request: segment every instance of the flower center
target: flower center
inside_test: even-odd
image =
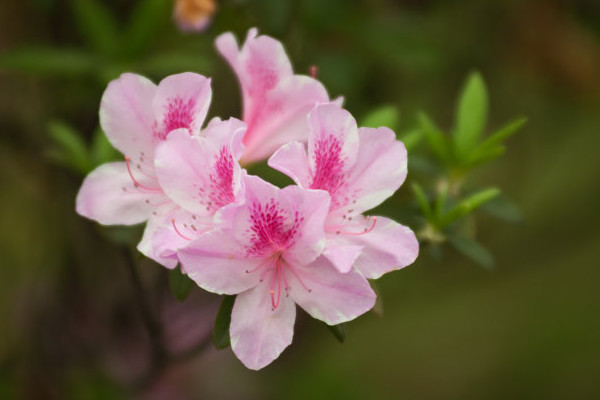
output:
[[[260,277],[260,282],[263,282],[266,276],[270,274],[269,292],[271,299],[271,304],[273,312],[277,308],[280,303],[282,292],[282,284],[286,297],[289,297],[290,286],[286,275],[286,271],[292,274],[304,289],[310,293],[313,290],[306,286],[302,280],[291,265],[286,262],[281,251],[277,251],[256,267],[251,270],[246,270],[245,273],[253,273],[262,269]]]

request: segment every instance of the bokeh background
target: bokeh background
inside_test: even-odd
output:
[[[598,201],[600,197],[600,3],[595,0],[362,0],[219,0],[210,28],[200,33],[182,33],[172,19],[173,3],[168,0],[101,0],[113,19],[90,7],[87,0],[3,0],[0,7],[0,186],[0,398],[36,399],[338,399],[574,399],[600,398],[600,245]],[[87,145],[93,141],[100,97],[108,81],[126,70],[141,73],[157,81],[172,73],[192,71],[213,77],[212,115],[239,116],[240,100],[236,78],[212,47],[216,35],[231,30],[240,38],[253,26],[283,42],[297,71],[304,73],[314,64],[331,96],[345,95],[346,107],[358,118],[385,104],[402,110],[398,131],[412,128],[417,110],[425,110],[444,128],[451,128],[456,95],[467,73],[476,68],[485,78],[490,96],[490,130],[521,114],[530,118],[526,127],[509,141],[506,155],[477,172],[472,182],[501,187],[505,196],[520,207],[521,218],[509,223],[479,212],[477,238],[496,256],[496,268],[489,272],[447,247],[439,262],[425,250],[414,265],[383,277],[379,285],[384,301],[384,317],[370,313],[349,324],[345,344],[339,344],[323,325],[302,315],[297,323],[294,342],[275,363],[259,372],[247,371],[228,349],[184,354],[210,332],[220,299],[195,289],[186,302],[177,302],[170,293],[165,270],[146,260],[137,260],[142,286],[160,320],[167,347],[185,353],[147,377],[144,371],[156,358],[136,297],[138,289],[126,265],[122,242],[135,243],[137,231],[106,230],[74,214],[74,199],[83,175],[58,163],[48,124],[68,123]],[[97,25],[110,25],[114,35],[93,36]],[[412,205],[408,185],[398,195]]]

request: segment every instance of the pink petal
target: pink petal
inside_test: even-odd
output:
[[[316,104],[329,101],[327,92],[321,83],[314,79],[307,76],[296,75],[281,80],[280,84],[265,96],[264,100],[257,102],[256,108],[249,116],[244,118],[248,125],[248,131],[245,138],[246,150],[242,162],[251,162],[267,158],[281,146],[291,141],[298,141],[307,142],[309,134],[309,129],[306,117]]]
[[[216,147],[221,148],[228,145],[235,160],[239,160],[241,157],[244,150],[244,146],[242,142],[247,128],[246,124],[242,121],[235,118],[230,118],[224,121],[217,117],[214,117],[209,123],[206,128],[200,133],[204,137]]]
[[[234,201],[240,185],[241,168],[231,153],[231,143],[235,134],[240,135],[244,132],[228,130],[236,125],[222,120],[219,124],[212,124],[211,130],[222,130],[221,125],[226,129],[222,134],[230,136],[228,140],[219,140],[225,144],[219,147],[205,137],[190,136],[184,128],[170,133],[167,139],[157,146],[155,161],[156,173],[159,181],[165,192],[171,198],[181,206],[204,220],[211,216],[220,208]]]
[[[363,248],[359,245],[349,245],[344,243],[340,243],[336,240],[338,235],[332,235],[328,237],[326,248],[323,254],[334,266],[340,273],[346,273],[350,271],[361,252]]]
[[[331,263],[324,257],[319,257],[316,261],[308,266],[293,269],[303,282],[300,282],[295,274],[288,274],[291,288],[289,293],[296,303],[313,317],[332,325],[346,322],[353,319],[369,310],[374,306],[376,297],[367,280],[355,271],[351,271],[343,274],[337,271]]]
[[[167,77],[160,82],[152,106],[157,119],[157,126],[154,133],[157,140],[164,140],[171,131],[185,127],[193,135],[199,134],[210,104],[212,94],[210,86],[210,79],[198,74],[188,72]]]
[[[201,223],[194,215],[173,204],[166,211],[160,210],[147,223],[142,240],[137,247],[140,252],[160,264],[170,269],[174,268],[178,264],[177,250],[189,244],[191,241],[212,228],[212,224]]]
[[[394,193],[403,183],[407,174],[407,155],[406,150],[402,142],[396,140],[394,132],[387,128],[360,128],[359,133],[359,152],[352,172],[348,179],[348,184],[347,192],[353,195],[356,203],[348,206],[353,209],[349,214],[361,213],[380,204]]]
[[[337,240],[344,242],[348,245],[361,246],[363,250],[354,264],[354,268],[358,271],[365,277],[369,279],[377,279],[386,273],[412,264],[418,255],[419,251],[419,245],[415,235],[412,230],[385,217],[378,217],[373,229],[369,232],[362,235],[337,235]]]
[[[320,179],[332,178],[327,171],[339,169],[339,174],[344,174],[352,168],[357,156],[359,143],[358,128],[355,120],[350,113],[333,102],[316,106],[309,114],[309,121],[311,133],[308,145],[308,152],[311,170],[313,171],[314,177],[311,188],[327,189],[319,186],[328,186],[332,183],[326,181],[320,182]]]
[[[137,247],[138,250],[147,257],[153,260],[169,269],[172,269],[176,267],[178,262],[176,254],[166,254],[160,255],[156,248],[153,245],[158,229],[164,229],[164,221],[157,218],[151,218],[146,225],[143,236]]]
[[[279,189],[255,176],[245,176],[244,180],[246,201],[247,206],[242,208],[237,218],[246,223],[252,219],[252,204],[261,204],[265,205],[273,203],[277,211],[287,216],[287,224],[291,225],[293,218],[297,219],[296,234],[288,248],[284,249],[284,256],[289,262],[299,265],[305,265],[313,261],[323,250],[325,245],[324,232],[324,222],[329,206],[329,195],[323,191],[316,191],[303,189],[297,186],[289,186],[283,189]],[[240,224],[233,230],[242,232],[247,228]]]
[[[267,282],[257,287],[238,295],[232,309],[230,332],[232,350],[247,368],[255,370],[261,369],[277,358],[286,347],[290,345],[292,341],[296,310],[294,302],[289,298],[284,296],[276,309],[272,309]]]
[[[135,74],[128,73],[122,75],[117,79],[110,82],[102,97],[100,108],[100,123],[102,128],[112,145],[124,154],[135,160],[141,155],[151,159],[153,155],[154,142],[153,135],[155,120],[152,108],[152,100],[157,90],[156,85],[146,78]]]
[[[229,63],[239,79],[243,97],[243,119],[248,125],[248,131],[244,140],[246,150],[243,160],[244,164],[266,158],[282,145],[293,140],[307,141],[308,135],[306,116],[316,103],[329,101],[327,92],[319,82],[309,77],[294,75],[288,58],[280,42],[268,36],[257,36],[257,29],[250,29],[243,47],[239,50],[235,37],[230,33],[222,34],[216,41],[216,47]]]
[[[305,147],[301,142],[292,142],[283,146],[278,150],[269,158],[268,163],[269,166],[283,173],[293,179],[296,184],[307,189],[310,184],[310,172],[308,160]]]
[[[149,180],[143,181],[146,187],[158,190],[147,190],[135,186],[128,172],[126,162],[114,162],[102,165],[90,173],[83,182],[76,199],[76,210],[81,215],[107,225],[115,224],[130,225],[143,222],[149,218],[157,205],[162,204],[169,201],[156,182]]]
[[[238,294],[259,284],[260,274],[247,273],[266,260],[257,258],[247,259],[244,250],[244,245],[235,240],[230,233],[220,230],[215,230],[205,233],[178,251],[178,256],[183,268],[190,278],[196,282],[199,286],[208,291],[220,294]]]

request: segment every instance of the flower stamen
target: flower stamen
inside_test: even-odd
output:
[[[150,191],[162,191],[162,189],[158,188],[153,188],[145,186],[139,183],[135,178],[131,170],[130,163],[130,159],[127,155],[125,158],[128,173],[133,182],[134,182],[134,187],[144,189]]]
[[[171,219],[172,225],[176,233],[181,237],[186,240],[191,241],[192,239],[182,234],[178,229],[175,223],[175,218],[173,218]]]

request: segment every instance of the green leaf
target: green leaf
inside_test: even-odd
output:
[[[435,125],[425,113],[419,113],[418,120],[429,145],[433,152],[442,162],[446,163],[450,162],[450,154],[448,140],[445,136]]]
[[[169,284],[171,292],[178,301],[182,302],[188,297],[195,285],[195,283],[186,275],[181,272],[180,266],[169,271]]]
[[[522,213],[519,207],[510,201],[504,196],[500,195],[482,206],[481,210],[497,218],[512,222],[517,222],[523,219]]]
[[[0,54],[0,68],[12,70],[39,75],[69,76],[90,74],[95,71],[97,64],[95,58],[86,53],[77,50],[34,47],[20,47]]]
[[[462,200],[450,211],[439,220],[439,226],[444,227],[469,214],[482,205],[496,197],[500,194],[500,190],[496,188],[489,188],[478,192]]]
[[[118,151],[111,144],[102,130],[99,127],[94,133],[92,141],[91,151],[92,167],[96,167],[104,163],[122,159],[122,157]]]
[[[51,158],[64,166],[82,174],[88,173],[90,169],[90,162],[88,158],[88,153],[84,142],[77,131],[70,126],[60,121],[53,121],[48,124],[49,134],[54,142],[55,148],[50,153]]]
[[[502,128],[492,134],[486,139],[483,141],[479,147],[484,148],[491,148],[501,144],[508,138],[518,131],[527,121],[527,118],[521,117],[511,122]]]
[[[433,221],[434,217],[432,210],[429,204],[429,202],[425,193],[421,187],[418,183],[414,182],[411,186],[415,195],[416,199],[423,214],[427,221]]]
[[[477,242],[464,236],[450,236],[448,239],[454,248],[478,264],[488,269],[494,269],[494,260],[492,255],[487,249]]]
[[[346,336],[347,329],[346,328],[346,323],[341,323],[343,324],[333,325],[326,325],[329,330],[340,343],[344,343]]]
[[[230,341],[229,328],[231,320],[231,314],[236,296],[234,295],[225,295],[223,299],[219,310],[216,319],[213,331],[213,342],[217,349],[224,349],[230,345]]]
[[[472,153],[471,156],[466,164],[471,168],[484,164],[493,160],[503,155],[505,151],[505,146],[501,145],[492,148],[479,150]]]
[[[380,107],[369,112],[363,119],[361,126],[373,128],[383,127],[387,127],[393,130],[395,130],[399,122],[400,113],[396,107],[391,105],[390,105]]]
[[[381,291],[378,284],[376,280],[370,280],[370,284],[377,297],[376,296],[376,301],[374,307],[372,308],[372,312],[379,317],[383,317],[384,308],[383,305],[383,299]]]
[[[165,16],[169,15],[172,2],[168,0],[145,0],[137,3],[132,13],[132,17],[129,25],[127,29],[126,39],[129,52],[135,54],[140,54],[151,42],[161,27],[161,23],[165,21]]]
[[[479,73],[473,72],[468,77],[460,95],[457,107],[455,120],[456,126],[454,133],[454,142],[459,160],[464,160],[470,151],[475,147],[481,136],[486,124],[488,108],[488,102],[487,93],[484,81]]]
[[[92,48],[103,55],[113,55],[117,53],[121,44],[117,22],[113,14],[104,1],[98,0],[71,0],[71,6],[74,14],[74,18],[82,35]]]

